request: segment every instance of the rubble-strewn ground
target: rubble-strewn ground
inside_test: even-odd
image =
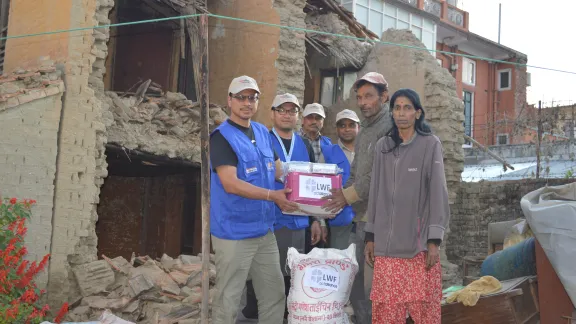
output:
[[[122,257],[101,260],[75,267],[73,271],[78,284],[82,293],[82,298],[79,304],[72,308],[67,316],[66,320],[76,322],[95,320],[107,309],[122,319],[136,323],[170,323],[191,324],[200,323],[202,260],[202,255],[194,256],[182,255],[174,259],[165,254],[159,261],[146,257],[138,257],[129,262]],[[210,273],[210,300],[213,294],[213,285],[216,273],[212,255],[211,254]]]
[[[108,142],[118,144],[130,149],[136,149],[157,155],[167,156],[171,158],[178,158],[187,159],[193,162],[200,162],[200,103],[188,100],[184,94],[167,92],[160,97],[147,97],[140,103],[136,96],[120,97],[116,92],[106,92],[112,103],[110,108],[114,116],[114,122],[107,129]],[[209,109],[210,119],[210,129],[212,130],[226,120],[227,115],[222,107],[212,104]]]

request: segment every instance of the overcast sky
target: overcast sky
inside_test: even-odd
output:
[[[576,72],[576,34],[576,19],[573,15],[576,11],[576,0],[549,0],[545,1],[527,0],[462,0],[463,9],[470,13],[470,20],[469,27],[470,31],[497,42],[498,38],[498,5],[502,2],[502,15],[501,44],[528,55],[528,65],[551,68]],[[576,103],[576,74],[570,74],[548,71],[529,67],[528,71],[532,74],[532,86],[527,88],[528,98],[528,103],[536,103],[539,99],[549,104],[552,100],[563,105]]]

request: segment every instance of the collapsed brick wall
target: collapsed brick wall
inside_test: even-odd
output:
[[[57,143],[59,123],[62,106],[62,95],[64,85],[60,78],[61,73],[52,66],[43,70],[52,72],[43,73],[20,71],[21,73],[0,77],[0,129],[3,134],[0,138],[0,199],[11,197],[22,199],[35,199],[37,203],[32,210],[32,217],[29,223],[25,242],[28,252],[26,259],[40,261],[45,255],[50,253],[52,233],[52,218],[54,183],[56,167]],[[48,278],[46,271],[38,275],[36,282],[40,289],[45,289]]]
[[[153,154],[184,158],[200,163],[198,129],[182,138],[180,133],[170,132],[169,122],[166,118],[178,123],[180,132],[185,132],[194,125],[190,122],[183,127],[184,114],[176,109],[168,109],[162,104],[147,101],[136,106],[134,97],[120,98],[114,93],[105,93],[104,88],[105,61],[108,55],[109,28],[93,29],[92,35],[82,37],[80,41],[71,40],[70,59],[65,76],[71,90],[66,94],[65,107],[59,151],[64,153],[58,161],[56,200],[58,204],[54,214],[55,234],[52,241],[55,247],[49,271],[49,302],[56,304],[63,301],[74,303],[82,297],[75,269],[81,268],[97,259],[97,238],[95,228],[98,217],[96,207],[99,202],[100,188],[108,174],[105,151],[105,145],[110,142],[134,149],[142,149]],[[89,26],[110,24],[109,13],[114,5],[114,0],[98,0],[73,5],[72,16],[93,16],[92,20],[75,22],[79,28],[83,22]],[[195,117],[199,117],[199,111],[192,111],[191,103],[181,94],[166,93],[165,97],[175,97],[175,101]],[[219,107],[210,107],[211,125],[219,124],[227,117]],[[154,123],[161,124],[158,131],[150,132]],[[168,111],[169,115],[157,116]],[[159,109],[151,109],[156,103]],[[155,121],[155,117],[166,117]]]
[[[107,55],[106,40],[108,36],[108,28],[85,32],[83,36],[69,37],[69,51],[65,69],[65,79],[67,90],[65,97],[58,152],[53,226],[52,255],[49,269],[48,302],[54,306],[66,301],[73,303],[81,297],[71,268],[97,260],[97,238],[95,232],[95,224],[97,220],[96,207],[98,203],[100,186],[107,174],[104,152],[104,145],[106,141],[102,102],[95,95],[99,89],[98,80],[105,69],[101,66]],[[109,24],[108,13],[114,4],[112,0],[87,0],[72,2],[70,28],[88,27],[96,25]]]
[[[525,217],[520,206],[520,199],[528,193],[545,186],[556,186],[573,182],[573,179],[524,179],[526,180],[493,182],[486,181],[480,182],[462,182],[456,200],[452,207],[451,231],[446,244],[446,253],[450,261],[461,265],[461,258],[465,256],[485,256],[488,250],[487,227],[489,223],[507,221]]]

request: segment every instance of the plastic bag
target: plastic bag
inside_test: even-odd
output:
[[[572,302],[576,308],[576,263],[576,220],[576,219],[576,182],[567,185],[544,187],[527,194],[520,200],[521,207],[530,227],[545,253],[563,285]]]
[[[354,243],[345,250],[315,248],[307,254],[301,254],[294,248],[289,248],[287,264],[291,270],[291,286],[288,298],[288,324],[308,323],[329,324],[349,324],[348,317],[344,310],[349,298],[355,276],[358,271],[358,265],[355,254],[356,248]]]
[[[519,219],[517,224],[513,225],[512,227],[506,235],[504,241],[503,245],[503,249],[505,249],[515,245],[529,238],[534,236],[532,231],[531,231],[530,227],[525,219]]]

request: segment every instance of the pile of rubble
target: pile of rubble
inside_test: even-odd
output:
[[[107,258],[75,267],[73,271],[83,298],[68,313],[66,320],[73,322],[83,322],[97,319],[104,311],[108,310],[122,319],[136,323],[166,323],[193,324],[200,323],[202,263],[202,255],[194,256],[182,255],[174,259],[164,254],[160,260],[154,260],[149,257],[133,257],[130,263],[123,256],[112,259]],[[216,274],[213,255],[210,255],[210,304],[213,294],[213,286]]]
[[[163,155],[173,158],[181,158],[190,160],[194,162],[200,162],[200,103],[188,100],[186,96],[180,93],[167,92],[153,95],[120,96],[114,92],[106,92],[110,105],[110,109],[114,117],[107,130],[108,142],[115,143],[130,149],[136,149],[159,155]],[[225,121],[228,117],[223,108],[214,104],[209,104],[209,125],[212,130]]]

